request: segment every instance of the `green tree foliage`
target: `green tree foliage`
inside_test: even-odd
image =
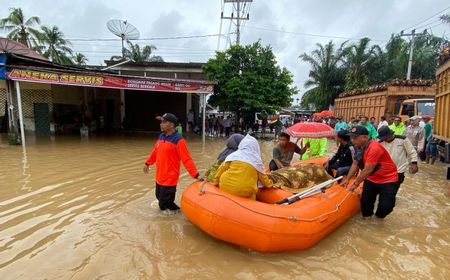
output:
[[[80,53],[75,53],[75,57],[74,55],[73,60],[74,64],[78,66],[82,66],[86,65],[86,64],[88,60],[84,54]]]
[[[310,54],[303,53],[300,57],[303,61],[309,63],[311,67],[309,74],[309,78],[305,83],[305,88],[312,88],[302,97],[302,106],[312,103],[316,108],[316,110],[321,110],[328,109],[328,105],[334,103],[334,100],[344,87],[344,81],[345,73],[342,64],[342,59],[344,54],[343,49],[344,43],[337,49],[332,41],[331,41],[325,45],[317,44],[317,49],[313,50]]]
[[[373,63],[375,57],[381,54],[381,48],[377,45],[369,47],[370,39],[368,38],[362,38],[358,44],[354,44],[344,49],[344,63],[346,70],[345,86],[345,90],[351,90],[356,88],[360,88],[368,86],[369,82],[370,68],[370,64]]]
[[[128,41],[127,40],[128,46],[130,48],[124,48],[123,51],[123,57],[119,56],[113,56],[112,55],[111,60],[119,60],[130,59],[136,63],[155,62],[164,62],[163,58],[160,56],[156,56],[152,55],[153,51],[157,50],[157,49],[154,45],[150,45],[144,46],[141,50],[141,47],[137,44],[133,44],[132,42]]]
[[[71,61],[72,54],[71,43],[64,39],[64,35],[57,26],[50,27],[42,26],[42,42],[44,43],[43,48],[43,55],[49,58],[53,62],[61,64],[66,64],[70,65],[74,63]]]
[[[369,66],[369,85],[380,84],[388,81],[394,79],[406,79],[406,73],[409,56],[408,54],[409,50],[409,44],[403,39],[401,37],[392,35],[385,47],[385,49],[378,53],[376,57],[373,58],[372,62]]]
[[[411,76],[412,79],[430,79],[434,80],[436,77],[436,70],[438,66],[438,61],[437,59],[440,52],[447,43],[448,45],[448,41],[442,38],[427,34],[428,35],[417,37],[415,41],[415,45],[413,55],[412,73]]]
[[[309,104],[313,104],[317,110],[322,110],[327,108],[329,104],[333,104],[334,100],[343,89],[348,90],[384,83],[394,79],[406,79],[406,75],[409,59],[410,41],[393,35],[383,49],[376,45],[371,46],[368,38],[361,39],[358,43],[345,48],[341,47],[336,49],[331,41],[325,46],[318,44],[316,49],[309,54],[304,54],[299,57],[310,65],[309,79],[304,86],[309,89],[302,97],[301,106],[307,108]],[[437,57],[439,53],[449,41],[426,33],[422,33],[415,36],[411,79],[435,79],[435,72],[438,65]]]
[[[256,112],[261,112],[271,114],[283,107],[291,105],[292,100],[292,96],[297,92],[297,88],[291,86],[292,82],[292,74],[285,68],[280,68],[277,64],[276,59],[270,46],[262,47],[259,41],[251,45],[242,46],[238,45],[231,46],[228,50],[221,52],[217,52],[215,58],[210,59],[203,68],[207,78],[218,82],[217,92],[209,98],[209,103],[215,106],[219,106],[221,110],[234,112],[239,116],[246,115],[250,115]]]
[[[3,31],[8,32],[7,38],[21,43],[31,48],[38,46],[40,42],[41,34],[38,30],[33,27],[37,24],[40,24],[40,19],[36,15],[26,19],[21,8],[11,8],[10,13],[7,18],[0,19],[0,29]]]
[[[449,25],[450,25],[450,14],[446,14],[448,15],[444,15],[440,16],[441,21]]]

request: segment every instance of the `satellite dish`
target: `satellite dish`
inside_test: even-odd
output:
[[[125,20],[125,21],[117,19],[112,19],[107,22],[107,28],[115,35],[121,38],[122,40],[122,58],[124,55],[123,51],[124,49],[124,41],[127,40],[135,40],[139,38],[140,34],[136,27],[129,23]]]

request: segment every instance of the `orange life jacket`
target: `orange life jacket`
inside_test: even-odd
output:
[[[160,134],[154,148],[146,161],[146,165],[152,165],[156,163],[156,183],[163,186],[177,186],[180,174],[180,161],[182,161],[184,166],[190,175],[190,176],[194,178],[198,175],[198,171],[193,161],[186,145],[186,142],[177,131],[169,135]]]

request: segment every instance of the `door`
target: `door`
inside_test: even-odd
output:
[[[34,113],[35,129],[35,133],[38,135],[50,135],[50,119],[49,108],[48,103],[34,103]]]

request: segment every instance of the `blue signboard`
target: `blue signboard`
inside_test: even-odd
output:
[[[6,80],[8,79],[5,75],[6,66],[6,62],[7,58],[6,55],[2,54],[1,56],[0,54],[0,79]]]

